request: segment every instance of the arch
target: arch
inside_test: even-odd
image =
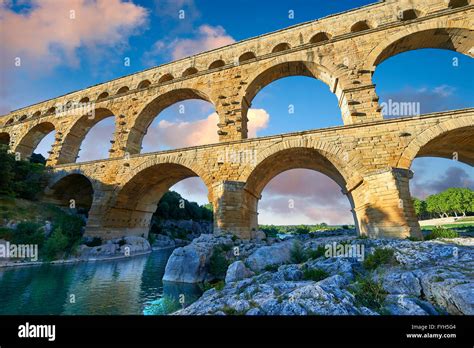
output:
[[[291,48],[289,44],[285,42],[286,43],[281,43],[277,45],[272,49],[272,53],[282,52],[290,49]]]
[[[13,117],[11,118],[4,124],[8,125],[12,124],[14,122],[14,118]]]
[[[215,69],[225,66],[225,62],[222,60],[217,60],[213,62],[209,65],[209,70]]]
[[[129,91],[129,87],[128,86],[124,86],[122,87],[117,91],[116,95],[124,94]]]
[[[83,210],[87,213],[90,209],[92,205],[94,196],[94,188],[92,182],[88,177],[81,173],[62,173],[55,178],[53,182],[49,185],[45,191],[44,201],[63,207],[70,207],[71,200],[74,200],[75,207]]]
[[[45,116],[53,115],[56,111],[56,107],[52,106],[54,107],[50,107],[45,113]]]
[[[20,153],[23,158],[27,158],[32,154],[34,150],[43,138],[52,131],[55,130],[55,126],[49,122],[44,122],[34,126],[30,129],[28,131],[21,139],[18,144],[15,151]]]
[[[414,9],[408,9],[400,12],[399,17],[400,20],[403,21],[407,21],[416,19],[420,17],[421,17],[421,11]]]
[[[9,133],[5,132],[0,132],[0,145],[9,145],[10,141],[10,137]]]
[[[314,44],[316,43],[320,43],[328,41],[332,38],[332,35],[325,32],[320,32],[311,37],[310,42],[310,43]]]
[[[147,236],[149,231],[152,217],[162,196],[175,184],[187,178],[194,177],[201,177],[210,193],[210,183],[203,177],[199,175],[202,170],[190,165],[184,164],[185,160],[176,156],[165,163],[157,159],[152,160],[134,169],[130,175],[124,180],[124,185],[116,190],[111,206],[105,215],[104,225],[107,229],[111,228],[118,231],[123,230],[123,235],[127,234],[142,235]]]
[[[84,97],[80,99],[79,103],[86,103],[90,101],[88,97]]]
[[[474,45],[474,31],[466,28],[430,28],[428,25],[415,32],[405,31],[392,35],[382,42],[372,51],[368,57],[367,62],[372,69],[387,59],[400,53],[416,49],[429,48],[434,48],[452,50],[472,57],[471,49]]]
[[[448,8],[453,8],[451,9],[467,6],[469,5],[469,0],[450,0],[448,4]]]
[[[27,119],[27,115],[25,114],[26,115],[22,115],[19,119],[18,121],[21,121],[19,122],[26,120]]]
[[[277,63],[273,62],[274,65],[263,65],[256,75],[247,86],[244,97],[242,101],[242,134],[247,136],[247,113],[252,103],[252,101],[259,91],[271,83],[279,79],[291,76],[306,76],[315,78],[327,84],[332,92],[334,92],[333,88],[336,80],[328,69],[325,67],[316,63],[307,61],[292,61],[284,62],[278,61]]]
[[[109,95],[109,93],[107,92],[102,92],[102,93],[98,95],[97,100],[97,101],[107,98]]]
[[[35,118],[40,116],[41,115],[41,111],[35,111],[37,112],[33,113],[32,118]]]
[[[439,157],[451,159],[457,156],[457,160],[468,164],[474,167],[474,118],[471,116],[465,116],[443,122],[429,128],[417,135],[407,146],[400,157],[397,163],[397,167],[409,169],[413,161],[417,157]]]
[[[195,89],[187,88],[183,88],[170,91],[156,97],[149,101],[143,109],[138,114],[134,121],[129,133],[127,140],[127,151],[131,154],[140,153],[142,141],[151,123],[159,113],[168,107],[178,102],[190,99],[197,99],[206,101],[213,103],[208,95]]]
[[[94,110],[94,117],[88,114],[81,117],[74,123],[65,136],[59,154],[57,161],[57,164],[74,163],[76,162],[80,149],[82,143],[87,134],[94,125],[106,118],[114,116],[114,113],[110,110],[106,108],[98,108]]]
[[[142,81],[138,84],[137,89],[143,89],[149,87],[151,84],[152,83],[148,80],[144,80]]]
[[[371,27],[367,21],[366,20],[362,20],[357,22],[351,26],[350,31],[352,33],[360,32],[371,29]]]
[[[197,69],[193,67],[190,67],[188,68],[183,72],[182,77],[185,77],[193,75],[199,72],[198,71]]]
[[[251,230],[258,227],[258,202],[261,198],[261,194],[266,185],[277,175],[288,170],[300,168],[314,170],[319,172],[327,176],[336,182],[341,188],[342,192],[346,194],[351,205],[357,230],[357,219],[355,215],[355,205],[349,189],[357,176],[358,180],[362,180],[356,169],[351,171],[346,163],[342,163],[341,158],[336,155],[338,149],[330,145],[312,146],[303,144],[298,141],[287,141],[282,144],[277,144],[264,151],[259,157],[257,164],[247,177],[244,189],[244,204],[249,210],[249,214],[245,215],[251,220],[247,222]],[[321,149],[327,146],[326,150]]]
[[[243,54],[239,57],[239,63],[244,63],[242,62],[248,61],[254,59],[256,59],[256,55],[252,52],[247,52]]]
[[[160,78],[158,82],[160,83],[164,83],[170,81],[174,79],[174,76],[170,73],[166,73],[168,74],[165,74],[161,77]]]

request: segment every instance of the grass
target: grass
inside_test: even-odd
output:
[[[358,277],[356,283],[351,287],[349,289],[355,297],[357,304],[361,305],[374,310],[379,311],[383,310],[384,303],[387,293],[384,289],[381,282],[376,282],[372,280],[368,277]]]
[[[297,264],[303,263],[303,262],[307,261],[308,257],[305,252],[302,245],[300,241],[294,241],[290,252],[291,262]]]
[[[303,271],[303,280],[308,280],[319,281],[324,279],[328,277],[329,275],[327,272],[319,268],[314,268],[312,269],[307,269]]]
[[[425,237],[426,240],[429,240],[441,238],[454,238],[459,237],[459,235],[457,231],[439,226],[437,227],[436,227],[427,235]]]
[[[394,256],[394,252],[392,249],[376,248],[372,254],[368,255],[365,259],[363,263],[364,268],[368,270],[373,270],[383,264],[395,264],[396,260]]]
[[[306,251],[308,259],[317,259],[317,258],[325,256],[325,248],[323,245],[319,245],[316,250],[311,249]]]
[[[465,223],[463,222],[464,223],[446,224],[442,225],[443,228],[456,229],[469,228],[474,227],[474,222],[470,223],[470,222]],[[421,228],[424,230],[432,230],[440,226],[433,225],[429,225],[427,226],[422,226]]]

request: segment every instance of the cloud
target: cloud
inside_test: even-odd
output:
[[[6,64],[13,70],[15,57],[21,57],[22,65],[28,69],[34,68],[41,70],[63,64],[77,66],[79,62],[77,50],[82,47],[88,47],[92,48],[103,46],[110,47],[123,44],[135,31],[147,21],[147,11],[143,8],[132,3],[119,0],[70,0],[66,1],[48,0],[34,0],[24,2],[31,6],[25,11],[15,12],[7,2],[3,2],[0,6],[1,27],[4,32],[2,36],[2,48]]]
[[[454,187],[474,189],[474,180],[471,174],[462,168],[452,166],[447,168],[445,172],[436,179],[423,180],[423,177],[417,177],[415,174],[414,180],[410,188],[412,195],[418,198],[424,199],[428,196],[434,194],[439,193],[449,188]]]
[[[144,62],[149,65],[155,65],[157,56],[170,58],[170,59],[175,60],[202,52],[214,49],[234,43],[235,41],[232,37],[228,35],[223,27],[219,26],[201,25],[194,34],[192,38],[176,38],[172,40],[168,40],[168,38],[156,41],[150,50],[144,54]]]
[[[206,118],[192,122],[180,121],[171,121],[163,120],[159,121],[156,127],[150,127],[144,141],[143,147],[145,152],[154,151],[158,149],[176,148],[200,145],[214,143],[218,143],[217,126],[219,122],[217,113],[214,112]],[[256,137],[258,131],[267,127],[270,117],[268,113],[263,109],[249,109],[248,115],[249,123],[249,137]]]
[[[263,224],[290,224],[309,223],[313,224],[323,222],[331,224],[354,224],[352,215],[350,211],[351,207],[347,197],[342,194],[341,189],[333,180],[318,172],[305,169],[294,169],[281,173],[270,181],[265,188],[262,194],[262,198],[259,204],[259,221]]]
[[[415,109],[419,107],[419,113],[423,114],[461,108],[469,106],[468,102],[459,98],[456,94],[456,87],[444,84],[442,85],[430,88],[425,87],[421,88],[406,87],[397,92],[387,94],[383,99],[382,106],[389,103],[389,101],[399,103],[416,103],[418,104],[412,104]],[[397,114],[393,108],[382,109],[386,118],[396,117],[413,116],[413,114]],[[397,106],[403,108],[400,104]]]

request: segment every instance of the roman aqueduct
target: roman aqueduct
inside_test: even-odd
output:
[[[209,200],[214,206],[214,233],[233,233],[245,238],[251,238],[258,226],[257,209],[263,188],[277,174],[293,168],[305,168],[320,171],[336,181],[349,199],[358,230],[362,235],[394,237],[420,236],[420,230],[411,201],[408,183],[412,175],[410,167],[414,158],[422,156],[453,158],[474,166],[474,109],[463,109],[396,119],[383,119],[372,78],[374,71],[381,62],[402,52],[422,48],[437,48],[453,50],[473,57],[473,36],[474,5],[466,0],[423,0],[401,1],[388,0],[253,38],[110,81],[17,110],[0,117],[0,141],[24,158],[30,156],[41,139],[53,129],[57,133],[48,161],[53,173],[45,198],[66,206],[71,198],[90,211],[85,233],[107,239],[127,235],[147,235],[152,215],[162,195],[174,184],[188,177],[199,176],[208,188]],[[344,126],[251,139],[247,139],[247,112],[259,90],[277,79],[295,75],[309,76],[323,81],[338,98]],[[155,116],[168,106],[189,99],[200,99],[212,102],[219,116],[217,127],[219,143],[145,154],[140,154],[142,140]],[[112,114],[115,118],[115,131],[108,159],[75,164],[82,140],[93,125]],[[238,154],[251,152],[256,155],[253,161],[236,160],[223,155],[226,151]],[[92,107],[86,113],[83,106]]]

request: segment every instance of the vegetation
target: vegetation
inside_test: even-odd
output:
[[[211,203],[200,206],[194,202],[190,202],[185,199],[178,193],[174,191],[169,191],[164,194],[159,203],[156,212],[154,213],[154,217],[159,220],[188,220],[190,219],[198,221],[213,221],[213,212]]]
[[[7,148],[3,146],[0,149],[0,195],[4,195],[12,197],[18,197],[33,200],[37,199],[38,194],[44,190],[47,180],[47,171],[43,163],[38,163],[37,159],[33,157],[33,162],[25,160],[16,160],[15,155],[7,152]]]
[[[395,264],[396,260],[394,256],[394,252],[392,249],[376,248],[373,253],[367,256],[366,257],[363,263],[364,268],[368,270],[374,270],[379,266],[383,264]]]
[[[452,229],[449,229],[439,226],[433,229],[425,238],[427,240],[435,239],[440,238],[455,238],[459,236],[458,232]]]
[[[297,241],[294,241],[292,247],[290,251],[291,262],[294,263],[299,264],[305,262],[308,258],[302,246],[301,242]]]
[[[319,245],[316,250],[311,249],[307,250],[307,255],[308,259],[317,259],[317,258],[325,256],[325,248],[323,245]]]
[[[382,310],[387,293],[383,288],[381,282],[376,282],[372,280],[368,277],[358,277],[357,281],[349,290],[353,293],[358,304],[372,309],[378,311]]]
[[[209,270],[210,274],[219,279],[221,279],[225,277],[226,272],[229,265],[229,263],[227,259],[224,254],[224,252],[221,247],[215,247],[213,250],[212,254],[209,261]]]
[[[474,213],[474,191],[468,188],[450,188],[440,193],[436,194],[427,197],[425,201],[415,198],[413,200],[416,215],[420,218],[447,217],[451,215],[458,216],[460,213],[463,216]]]
[[[327,272],[319,268],[315,268],[309,269],[310,268],[303,270],[303,278],[304,280],[308,280],[319,281],[324,279],[328,277],[329,275]]]
[[[259,229],[266,233],[267,237],[275,237],[279,234],[306,234],[315,233],[323,231],[335,230],[339,228],[348,229],[354,226],[343,225],[342,227],[338,226],[330,226],[325,223],[321,223],[314,225],[290,225],[286,226],[264,225],[259,225]]]

